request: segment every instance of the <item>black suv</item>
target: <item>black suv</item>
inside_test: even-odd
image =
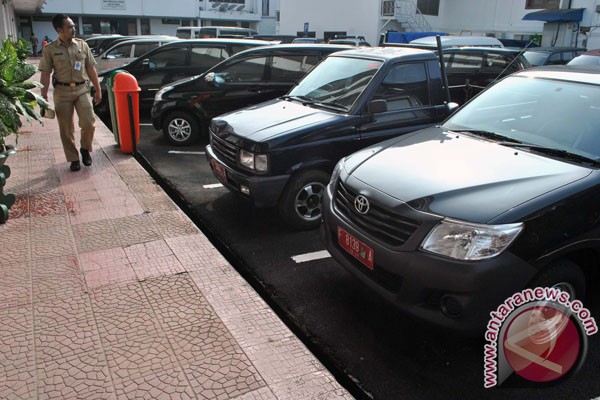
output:
[[[108,115],[108,107],[105,78],[116,70],[127,71],[135,77],[141,90],[140,97],[140,109],[149,111],[152,106],[156,92],[163,86],[174,81],[200,74],[216,64],[239,52],[258,46],[269,45],[269,42],[256,40],[238,39],[198,39],[194,40],[182,40],[166,44],[147,53],[126,65],[99,73],[103,95],[103,102],[95,108],[96,113],[102,116]]]
[[[511,295],[528,287],[554,287],[568,293],[571,299],[583,299],[591,276],[597,277],[600,243],[600,73],[562,66],[537,68],[516,73],[495,84],[465,105],[441,125],[383,142],[345,157],[337,164],[324,196],[322,235],[329,253],[358,279],[409,314],[457,330],[482,331],[491,313]]]
[[[152,111],[152,120],[154,127],[158,130],[162,129],[166,138],[174,145],[188,145],[196,141],[202,134],[206,134],[210,120],[217,115],[276,98],[284,94],[325,56],[334,52],[351,48],[343,45],[302,45],[284,44],[252,49],[235,55],[200,75],[162,88],[156,95]]]

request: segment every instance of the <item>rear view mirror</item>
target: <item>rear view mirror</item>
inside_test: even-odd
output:
[[[386,112],[388,110],[387,105],[387,101],[383,99],[378,99],[380,100],[373,100],[369,102],[368,107],[368,111],[370,114],[374,114]]]

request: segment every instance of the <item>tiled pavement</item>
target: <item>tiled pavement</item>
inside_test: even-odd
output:
[[[280,320],[131,156],[121,153],[116,146],[111,132],[98,121],[93,154],[94,165],[70,173],[62,151],[56,120],[46,120],[44,125],[25,123],[18,144],[19,151],[7,161],[13,172],[4,189],[18,196],[8,221],[0,227],[0,399],[347,399],[352,398]]]

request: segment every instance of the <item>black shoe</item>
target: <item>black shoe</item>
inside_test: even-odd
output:
[[[91,166],[92,164],[92,159],[90,154],[88,150],[86,149],[81,148],[80,151],[80,152],[82,156],[82,161],[85,166]]]
[[[70,170],[73,171],[79,171],[81,168],[80,162],[78,161],[73,161],[72,163],[71,161]]]

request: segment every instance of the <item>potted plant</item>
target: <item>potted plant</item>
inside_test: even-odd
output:
[[[16,42],[7,39],[0,43],[0,171],[0,223],[5,222],[8,217],[8,209],[14,204],[15,196],[11,194],[3,194],[3,187],[6,180],[10,175],[10,168],[5,163],[8,156],[16,152],[14,146],[7,144],[6,140],[10,135],[15,135],[15,144],[17,144],[19,130],[22,126],[21,115],[28,121],[35,120],[41,122],[41,116],[36,110],[36,105],[43,109],[48,108],[48,103],[39,95],[30,90],[41,87],[39,82],[29,80],[36,72],[36,66],[27,63],[26,59],[30,52],[30,44],[22,39]]]

